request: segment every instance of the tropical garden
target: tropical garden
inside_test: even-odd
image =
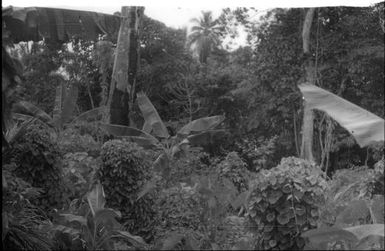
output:
[[[272,9],[255,17],[258,10],[251,8],[224,9],[217,19],[208,10],[191,20],[191,29],[175,29],[147,16],[143,7],[124,7],[113,15],[82,11],[32,7],[26,8],[2,7],[2,245],[4,250],[384,250],[384,2],[364,8],[342,7]],[[247,45],[231,50],[223,41],[238,38],[240,27],[247,33]]]

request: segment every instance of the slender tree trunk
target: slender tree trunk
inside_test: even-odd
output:
[[[310,51],[310,35],[313,17],[314,17],[315,8],[311,8],[307,11],[303,25],[302,37],[303,43],[303,51],[306,58],[306,61],[304,66],[305,70],[305,82],[308,84],[314,85],[315,81],[315,70],[314,63]],[[305,99],[304,104],[304,116],[303,121],[301,153],[301,158],[312,161],[314,160],[312,149],[313,143],[313,133],[314,115],[312,110],[310,110]]]
[[[135,94],[136,77],[139,61],[139,38],[140,22],[143,15],[144,7],[138,7],[134,6],[130,7],[124,6],[121,11],[122,18],[118,38],[113,70],[108,104],[110,112],[110,124],[129,125],[130,121],[129,116],[133,106]]]

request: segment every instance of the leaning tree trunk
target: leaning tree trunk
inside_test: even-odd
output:
[[[140,7],[134,6],[130,7],[124,6],[121,13],[122,17],[118,38],[113,70],[108,104],[109,110],[109,120],[111,124],[128,125],[130,124],[129,116],[134,102],[135,92],[136,77],[139,61],[139,37],[140,25],[144,10],[144,7]]]
[[[310,51],[310,36],[311,28],[315,10],[315,8],[311,8],[307,11],[303,25],[302,37],[303,43],[303,51],[306,58],[306,61],[304,66],[305,70],[305,82],[308,84],[314,85],[316,76],[315,75],[315,68]],[[304,104],[304,112],[302,132],[301,157],[302,158],[307,160],[314,161],[312,150],[313,142],[313,133],[314,115],[312,110],[310,110],[305,99]]]

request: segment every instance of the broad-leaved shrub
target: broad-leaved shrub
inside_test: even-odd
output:
[[[10,162],[16,164],[14,174],[28,182],[34,187],[44,189],[40,197],[39,195],[36,205],[41,206],[45,209],[61,208],[67,204],[67,189],[63,180],[63,171],[59,161],[61,161],[60,152],[57,143],[53,141],[48,130],[38,124],[30,125],[30,128],[22,138],[18,138],[12,145],[8,153],[10,157]]]
[[[282,159],[279,165],[269,170],[262,170],[250,184],[250,193],[247,200],[248,214],[246,223],[250,229],[255,233],[258,243],[256,248],[269,250],[274,249],[284,250],[293,249],[300,249],[304,246],[304,242],[300,235],[303,231],[316,227],[319,214],[319,205],[323,203],[324,199],[324,193],[326,186],[326,182],[320,169],[316,165],[304,160],[292,157]]]
[[[144,150],[135,143],[122,140],[111,140],[104,144],[101,151],[102,165],[97,171],[97,176],[104,188],[106,194],[108,207],[115,208],[119,210],[122,214],[123,225],[132,233],[141,235],[147,240],[151,239],[153,234],[154,221],[156,221],[153,198],[150,192],[138,200],[138,194],[150,178],[149,172],[150,167],[150,163]]]

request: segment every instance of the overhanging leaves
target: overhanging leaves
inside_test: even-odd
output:
[[[219,116],[214,116],[201,118],[193,121],[187,124],[181,128],[178,132],[178,134],[187,135],[191,133],[198,132],[200,132],[215,128],[217,126],[222,122],[224,121],[225,117],[221,115],[217,115]]]
[[[373,142],[384,140],[384,128],[385,124],[383,119],[372,113],[336,95],[314,85],[302,84],[299,87],[310,109],[317,109],[325,112],[339,123],[343,127],[347,129],[353,136],[361,147],[367,146]]]
[[[142,92],[138,93],[137,94],[137,99],[138,105],[143,115],[144,119],[147,124],[151,125],[154,134],[159,137],[164,138],[168,138],[169,134],[167,129],[160,117],[157,111],[151,102],[146,95]],[[148,125],[146,126],[148,129]]]
[[[52,125],[52,118],[45,112],[38,107],[29,102],[25,101],[20,101],[13,106],[13,112],[27,115],[37,118],[50,125]]]
[[[52,8],[44,8],[36,7],[20,8],[11,6],[3,9],[2,13],[3,21],[10,32],[10,36],[16,44],[21,41],[39,41],[44,38],[51,42],[65,42],[73,36],[77,35],[89,40],[96,40],[99,34],[106,34],[111,35],[118,32],[120,25],[120,17],[118,16],[105,14],[94,12]]]

